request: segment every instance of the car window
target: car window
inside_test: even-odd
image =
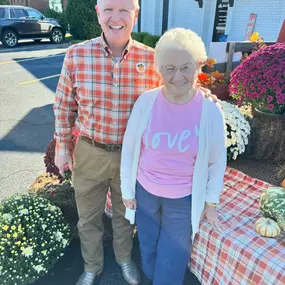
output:
[[[18,8],[14,8],[13,11],[13,18],[21,18],[25,17],[24,18],[28,16],[27,12],[23,9]]]
[[[27,12],[28,10],[28,14],[29,18],[41,19],[42,18],[42,14],[37,11],[33,9],[28,9]]]
[[[5,17],[5,8],[0,8],[0,19],[6,18]]]

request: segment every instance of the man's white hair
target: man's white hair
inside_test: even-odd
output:
[[[205,62],[207,58],[205,46],[201,38],[194,32],[189,29],[179,28],[174,28],[164,33],[158,42],[155,48],[155,53],[154,62],[159,70],[163,61],[164,53],[169,50],[179,50],[188,52],[193,58],[194,62],[198,64]]]
[[[135,8],[138,9],[140,8],[139,3],[139,1],[137,0],[133,0],[135,5]],[[97,6],[100,6],[104,1],[105,0],[97,0]]]

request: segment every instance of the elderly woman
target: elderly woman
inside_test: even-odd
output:
[[[121,166],[121,183],[122,195],[126,209],[126,218],[134,224],[135,213],[141,252],[143,270],[147,277],[152,280],[154,285],[178,285],[183,283],[184,276],[195,235],[198,230],[200,219],[205,216],[213,228],[221,232],[223,228],[218,219],[216,207],[223,187],[223,181],[226,164],[226,141],[223,118],[218,105],[206,98],[196,84],[197,76],[206,58],[206,53],[204,45],[200,37],[190,30],[176,28],[165,33],[159,41],[155,49],[155,63],[163,78],[165,86],[148,91],[141,95],[135,104],[127,126],[123,143]]]

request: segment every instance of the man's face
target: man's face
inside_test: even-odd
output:
[[[138,15],[139,9],[136,8],[135,4],[135,0],[104,0],[100,5],[96,7],[96,12],[97,10],[99,24],[100,24],[103,31],[108,44],[112,47],[113,46],[118,47],[122,47],[126,45],[130,37],[132,30],[136,23]]]

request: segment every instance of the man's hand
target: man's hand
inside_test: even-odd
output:
[[[123,199],[123,202],[126,208],[128,208],[132,210],[136,210],[137,207],[137,203],[135,198],[131,199]]]
[[[54,158],[55,164],[58,168],[59,169],[59,173],[64,177],[64,172],[66,169],[67,166],[72,173],[72,158],[70,154],[66,154],[68,155],[55,155],[55,160]]]
[[[216,207],[211,206],[207,205],[206,205],[203,211],[201,218],[201,220],[204,218],[206,218],[214,229],[220,232],[226,230],[226,227],[221,224],[218,218],[217,211]]]

